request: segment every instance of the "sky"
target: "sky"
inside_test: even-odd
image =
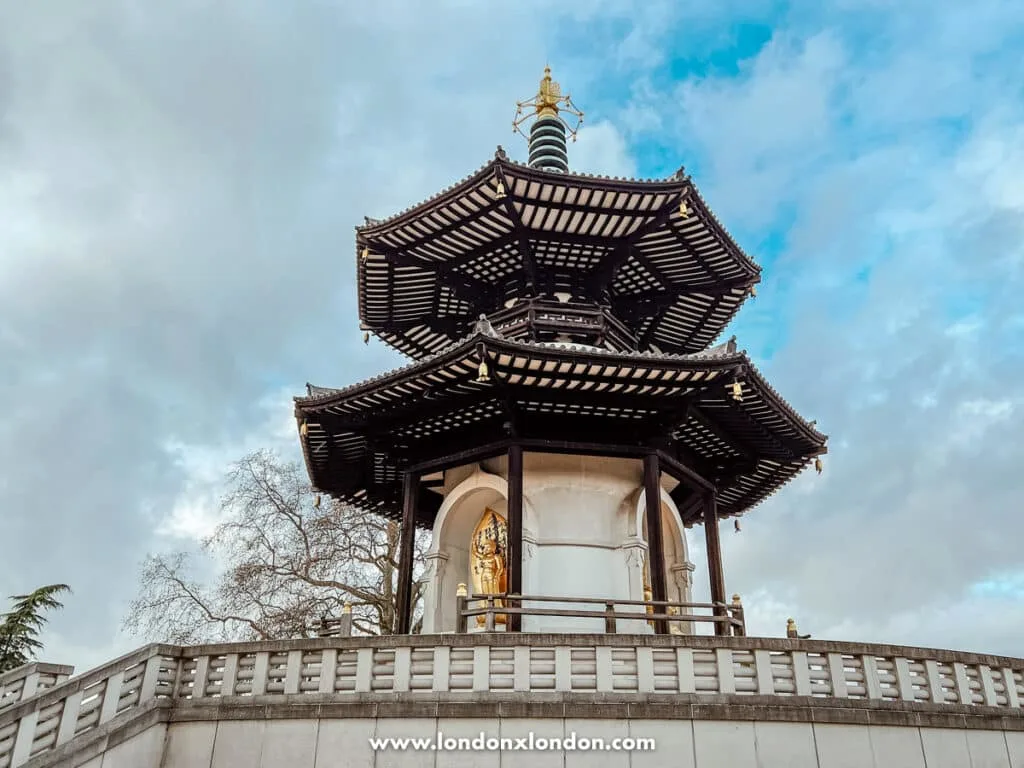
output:
[[[569,159],[575,171],[662,178],[684,165],[721,221],[764,271],[758,292],[729,329],[785,398],[831,437],[823,475],[809,472],[722,533],[727,589],[743,595],[751,634],[781,635],[788,615],[816,638],[922,645],[1024,656],[1024,126],[1024,5],[1016,0],[833,0],[470,2],[184,0],[176,3],[46,1],[0,5],[0,402],[0,595],[63,580],[75,589],[47,631],[45,660],[89,668],[143,643],[120,629],[145,553],[191,547],[211,526],[228,463],[264,446],[299,458],[290,398],[310,383],[341,387],[397,366],[402,358],[375,341],[364,347],[355,312],[353,227],[365,216],[384,217],[416,203],[487,163],[498,144],[525,160],[524,142],[510,132],[515,100],[531,97],[546,62],[588,117]],[[702,531],[689,531],[698,600],[707,590]]]

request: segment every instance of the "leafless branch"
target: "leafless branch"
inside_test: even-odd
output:
[[[346,603],[351,603],[357,632],[388,633],[394,627],[399,534],[397,523],[331,501],[318,506],[299,465],[281,462],[272,452],[260,451],[240,459],[229,473],[218,526],[202,544],[202,555],[218,569],[215,580],[205,586],[193,578],[197,560],[186,552],[148,556],[141,569],[139,591],[124,622],[127,629],[148,639],[181,643],[220,640],[270,639],[309,636],[322,617],[338,615]],[[417,535],[414,577],[422,570],[427,536]],[[421,627],[420,586],[414,578],[414,628]]]

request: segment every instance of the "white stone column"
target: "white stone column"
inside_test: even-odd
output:
[[[444,590],[444,576],[449,555],[443,551],[429,552],[425,557],[426,567],[420,582],[425,585],[424,591],[424,612],[422,633],[427,634],[444,632],[442,615]]]
[[[638,536],[628,537],[619,547],[623,554],[628,575],[629,591],[630,600],[644,600],[644,569],[648,548],[647,542]],[[654,632],[646,620],[618,622],[617,631],[621,633],[640,634],[648,634]],[[618,610],[625,612],[632,612],[645,613],[645,609],[638,606],[624,606]]]

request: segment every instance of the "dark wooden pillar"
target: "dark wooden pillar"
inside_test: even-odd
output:
[[[508,457],[508,496],[507,503],[508,527],[507,531],[508,537],[507,589],[510,594],[522,594],[523,512],[523,451],[521,446],[514,445],[509,448]],[[517,615],[510,615],[508,619],[508,627],[510,631],[521,631],[521,616]],[[509,607],[518,607],[517,603]]]
[[[419,477],[417,473],[407,472],[403,474],[403,505],[399,544],[398,563],[399,561],[396,607],[396,617],[394,634],[409,634],[412,621],[412,578],[414,551],[416,506],[419,492]]]
[[[645,518],[647,523],[648,561],[651,583],[652,601],[667,601],[667,584],[664,551],[664,539],[662,525],[660,486],[660,469],[657,455],[652,453],[644,457]],[[668,634],[667,620],[655,620],[655,632],[659,634]],[[655,609],[655,613],[666,613],[665,606]]]
[[[725,605],[726,599],[726,592],[720,543],[716,496],[712,491],[704,496],[704,510],[703,519],[704,523],[711,597],[713,603]],[[724,623],[720,622],[715,625],[715,635],[729,635],[729,627]],[[727,608],[716,608],[714,612],[716,616],[727,616]]]

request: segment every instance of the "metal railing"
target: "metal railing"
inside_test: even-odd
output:
[[[509,617],[536,616],[581,619],[603,619],[606,633],[615,635],[620,621],[648,621],[658,634],[682,633],[683,625],[693,623],[711,623],[717,635],[745,636],[745,623],[742,604],[735,595],[732,603],[689,603],[666,601],[646,601],[556,596],[536,596],[517,594],[467,594],[460,584],[457,600],[457,632],[464,633],[469,630],[469,618],[482,616],[484,631],[494,632],[500,616]],[[534,607],[528,603],[558,603],[587,606],[601,606],[602,610],[585,608],[579,609]],[[702,610],[711,611],[708,614],[695,613]],[[627,607],[635,610],[620,610]]]

